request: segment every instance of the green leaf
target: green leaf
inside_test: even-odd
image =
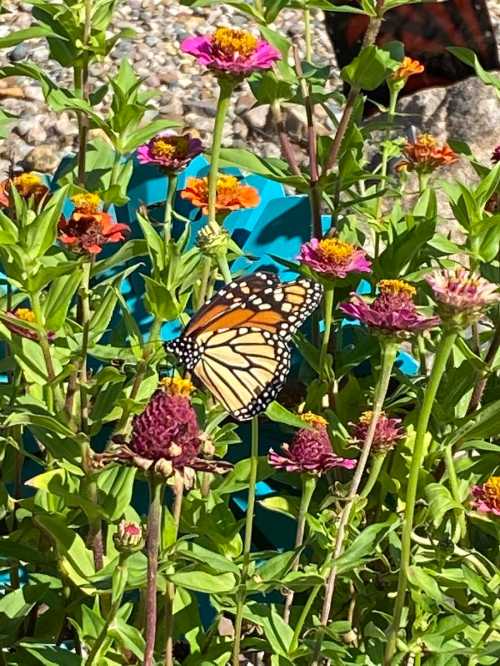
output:
[[[397,68],[401,63],[397,60],[393,59],[389,51],[373,46],[369,46],[364,48],[354,60],[348,65],[342,69],[341,74],[342,79],[354,87],[369,91],[374,90],[384,82],[388,74]]]
[[[473,414],[458,421],[455,425],[455,430],[446,440],[445,444],[451,446],[458,442],[465,443],[470,440],[475,439],[481,439],[497,435],[500,430],[500,400],[496,400]]]
[[[232,471],[226,475],[220,484],[216,487],[216,491],[219,495],[236,492],[248,488],[251,463],[251,459],[245,459],[236,463]],[[259,481],[271,476],[273,470],[268,464],[266,456],[260,456],[258,462],[257,480]]]
[[[237,580],[235,575],[228,572],[215,574],[206,572],[202,569],[192,569],[188,570],[183,570],[167,576],[177,586],[198,592],[202,592],[212,594],[217,594],[231,592],[235,588]]]
[[[429,505],[429,513],[432,519],[435,528],[439,527],[446,513],[451,510],[456,510],[463,511],[464,509],[462,505],[454,500],[448,489],[444,486],[438,483],[433,483],[426,486],[425,491]]]
[[[65,322],[74,296],[81,282],[81,275],[76,269],[75,271],[55,279],[50,286],[44,308],[45,323],[48,330],[55,331],[59,330]]]
[[[374,524],[364,529],[353,541],[343,554],[335,562],[338,573],[345,573],[361,565],[368,559],[376,557],[376,546],[389,532],[394,530],[398,526],[398,521],[386,521],[388,522]]]
[[[277,401],[272,401],[268,406],[265,411],[266,416],[272,421],[301,429],[305,428],[311,430],[311,426],[304,421],[300,417],[281,405]]]
[[[24,642],[20,644],[20,648],[32,656],[36,658],[36,661],[44,666],[82,666],[82,658],[66,649],[58,646],[35,642],[33,643]]]
[[[99,490],[102,495],[101,506],[105,514],[110,521],[114,522],[123,517],[126,511],[131,504],[135,476],[137,469],[133,467],[113,466],[101,472],[98,477],[98,486]]]
[[[482,67],[476,54],[470,49],[462,47],[447,47],[448,50],[456,57],[463,62],[473,68],[477,76],[487,85],[491,85],[497,90],[497,94],[500,94],[500,77],[488,72]]]
[[[61,38],[47,26],[33,25],[31,27],[13,32],[4,37],[0,38],[0,48],[10,48],[30,39],[35,39],[50,36]]]

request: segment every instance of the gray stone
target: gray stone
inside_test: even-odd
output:
[[[20,62],[24,60],[28,57],[28,48],[22,42],[13,49],[7,53],[7,57],[9,61],[15,63]]]

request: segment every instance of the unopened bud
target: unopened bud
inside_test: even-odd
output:
[[[142,527],[138,523],[130,521],[122,520],[119,524],[116,532],[114,535],[114,542],[116,549],[120,552],[134,552],[142,549],[144,545],[144,540]]]

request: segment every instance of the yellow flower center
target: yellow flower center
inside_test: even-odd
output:
[[[101,202],[99,196],[94,193],[80,193],[82,194],[77,194],[71,197],[71,201],[72,201],[76,209],[83,212],[94,213],[98,211]]]
[[[156,157],[172,158],[175,156],[183,156],[187,153],[188,147],[188,140],[185,136],[173,137],[161,137],[154,140],[151,150]]]
[[[378,284],[381,293],[386,294],[403,296],[411,298],[416,294],[416,289],[411,285],[401,280],[391,280],[381,280]]]
[[[24,173],[14,177],[12,181],[17,190],[29,191],[34,187],[42,184],[41,178],[37,175],[31,172],[27,173]]]
[[[255,52],[258,42],[257,38],[247,31],[225,27],[219,27],[215,32],[212,39],[212,43],[227,56],[233,57],[237,55],[247,57],[251,55]]]
[[[306,423],[310,425],[317,425],[326,426],[328,421],[321,416],[311,412],[306,412],[299,415],[300,419]]]
[[[371,423],[373,416],[373,411],[369,410],[371,411],[367,411],[363,412],[359,418],[359,422],[364,425],[368,425]]]
[[[218,177],[217,182],[217,193],[222,195],[226,194],[230,194],[239,187],[239,181],[235,176],[229,175],[223,175]],[[207,180],[207,186],[208,184],[208,178]]]
[[[165,391],[171,395],[179,395],[185,397],[189,397],[192,392],[193,392],[195,387],[189,379],[178,377],[167,377],[160,380],[160,385]]]
[[[492,476],[484,485],[484,489],[489,498],[500,501],[500,476]]]
[[[325,239],[320,241],[319,246],[321,252],[327,261],[338,263],[345,263],[352,257],[354,250],[354,246],[348,243],[335,238]]]
[[[36,319],[35,315],[31,309],[27,308],[17,308],[14,312],[15,316],[20,319],[29,323],[36,323]]]
[[[423,134],[418,135],[417,139],[417,143],[430,148],[433,148],[437,146],[437,140],[432,135],[425,133]]]

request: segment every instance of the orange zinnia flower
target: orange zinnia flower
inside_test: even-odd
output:
[[[417,137],[417,142],[408,142],[403,149],[403,153],[407,159],[399,164],[398,170],[402,170],[415,171],[421,173],[430,173],[440,166],[449,166],[458,160],[458,155],[452,150],[448,144],[439,145],[434,137],[428,134],[422,134]]]
[[[415,60],[409,57],[404,57],[400,67],[392,73],[390,78],[394,81],[402,81],[406,82],[409,77],[413,75],[419,74],[424,72],[424,65],[417,60]]]
[[[23,199],[28,200],[32,198],[35,205],[39,204],[49,191],[48,187],[44,185],[41,178],[32,172],[28,172],[17,175],[10,179],[6,179],[0,182],[0,207],[13,208],[13,203],[11,196],[11,191],[13,186]]]
[[[220,213],[226,213],[237,210],[256,207],[260,201],[258,192],[255,188],[248,185],[241,184],[235,176],[227,175],[223,175],[218,177],[217,184],[216,211]],[[191,177],[187,179],[186,187],[181,193],[181,197],[191,202],[192,205],[202,209],[204,215],[208,214],[208,178],[197,178]]]

